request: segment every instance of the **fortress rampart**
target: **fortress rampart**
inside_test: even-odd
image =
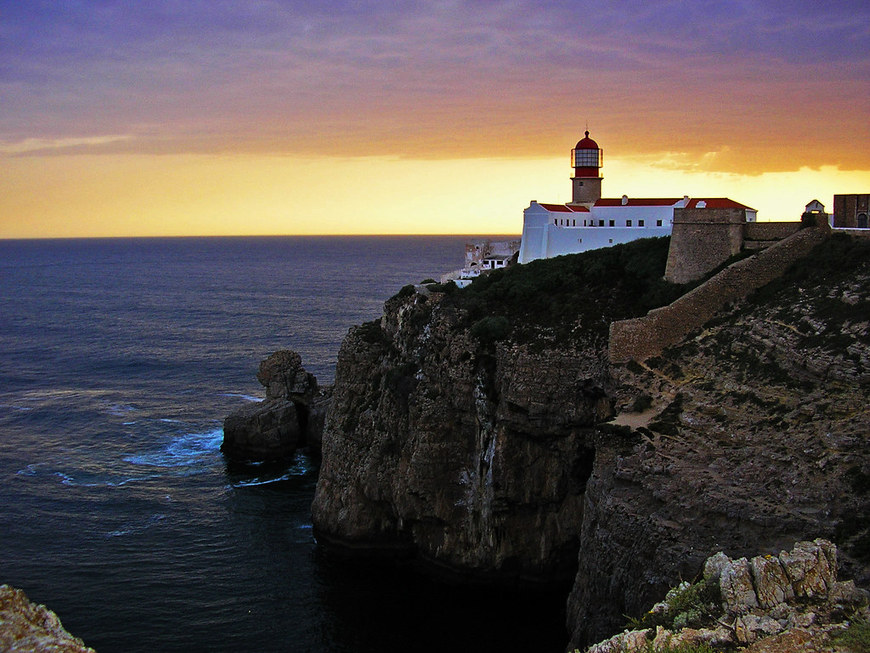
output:
[[[632,359],[640,361],[659,354],[667,347],[682,341],[688,334],[702,326],[719,310],[727,304],[743,298],[779,276],[793,263],[806,255],[829,235],[829,230],[813,228],[801,230],[780,241],[750,258],[738,261],[671,304],[651,311],[643,317],[615,322],[610,325],[609,354],[611,362],[623,363]]]

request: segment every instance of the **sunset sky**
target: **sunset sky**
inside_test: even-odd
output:
[[[816,197],[831,209],[833,193],[870,192],[870,2],[864,0],[583,1],[295,2],[280,0],[0,0],[0,238],[90,236],[407,233],[519,233],[529,201],[570,201],[570,150],[587,127],[604,151],[604,196],[727,196],[759,209],[759,220],[797,219],[805,204]]]

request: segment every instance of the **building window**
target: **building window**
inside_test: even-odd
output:
[[[609,225],[610,227],[614,227],[615,225],[615,221],[613,220],[609,220]]]
[[[662,220],[660,219],[658,220],[656,220],[656,225],[657,227],[661,227],[662,225]]]
[[[582,243],[583,242],[581,237],[579,240],[578,238],[578,243]]]
[[[644,227],[645,225],[645,220],[641,219],[638,222],[638,226],[640,227]]]
[[[629,219],[627,220],[626,221],[626,227],[631,227],[632,225],[632,221],[633,220]]]
[[[602,219],[601,218],[598,222],[598,226],[603,227],[604,225],[604,220]]]
[[[609,239],[608,243],[609,242],[611,244],[613,243],[613,239]]]

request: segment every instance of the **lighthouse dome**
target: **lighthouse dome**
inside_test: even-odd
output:
[[[588,129],[585,133],[585,137],[578,142],[575,149],[599,149],[598,144],[593,139],[589,138],[589,133]]]

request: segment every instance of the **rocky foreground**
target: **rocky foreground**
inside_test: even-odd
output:
[[[352,329],[340,350],[333,399],[323,435],[323,460],[312,512],[318,538],[354,550],[405,555],[438,574],[506,583],[572,584],[567,614],[572,646],[578,647],[622,629],[626,615],[638,617],[681,578],[697,578],[709,556],[720,550],[733,558],[790,549],[795,541],[825,538],[839,545],[838,565],[862,588],[870,584],[870,463],[867,392],[870,375],[870,242],[832,237],[782,279],[719,314],[701,330],[654,360],[613,366],[608,359],[607,325],[672,300],[674,290],[648,283],[664,260],[654,244],[639,243],[516,268],[457,293],[441,286],[406,288],[386,304],[383,319]]]
[[[681,646],[706,647],[710,650],[745,651],[749,653],[768,653],[862,651],[870,642],[868,593],[856,587],[853,581],[837,581],[837,547],[825,540],[798,542],[790,551],[733,560],[720,551],[705,562],[702,577],[695,583],[683,582],[635,623],[635,627],[590,647],[586,653],[624,653],[679,650]]]
[[[94,653],[94,649],[85,646],[81,639],[74,637],[65,630],[56,614],[44,606],[32,603],[22,591],[6,585],[0,585],[0,651],[7,653]]]

